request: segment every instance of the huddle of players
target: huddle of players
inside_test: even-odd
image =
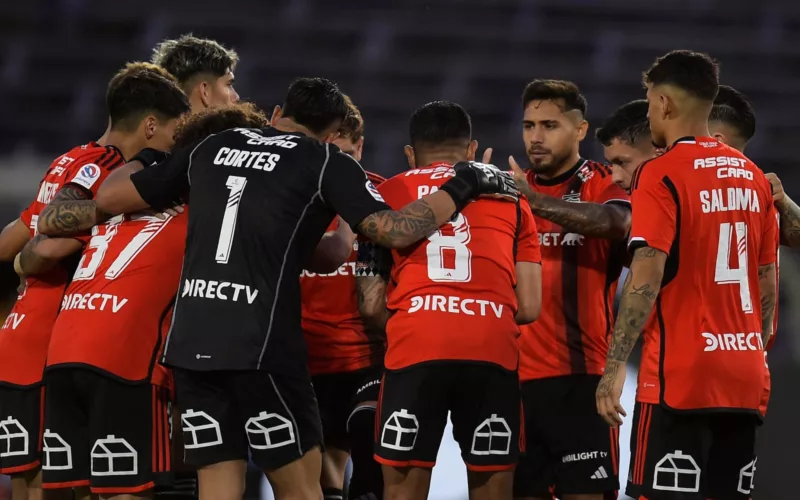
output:
[[[524,138],[532,168],[526,176],[510,158],[525,198],[518,202],[484,199],[470,205],[420,244],[391,252],[365,240],[331,276],[305,272],[301,278],[304,297],[303,324],[326,443],[321,479],[325,498],[341,498],[348,451],[355,465],[348,498],[417,498],[425,498],[448,410],[468,468],[471,498],[548,498],[554,492],[563,498],[600,498],[617,490],[618,437],[598,416],[592,396],[606,364],[615,283],[626,260],[620,249],[632,223],[627,196],[637,155],[646,160],[647,114],[640,102],[620,108],[598,132],[613,168],[580,159],[577,146],[587,133],[586,102],[572,83],[556,81],[534,81],[523,94]],[[145,496],[154,486],[154,473],[170,470],[168,410],[172,382],[156,361],[179,279],[176,272],[186,234],[186,218],[179,207],[165,215],[135,214],[104,221],[91,199],[111,168],[135,170],[135,164],[119,165],[143,148],[169,149],[176,120],[190,106],[169,77],[150,66],[132,65],[115,78],[140,88],[152,84],[151,100],[116,109],[111,83],[108,102],[111,125],[102,145],[93,143],[58,158],[43,181],[37,202],[21,216],[26,243],[16,222],[9,226],[24,247],[15,265],[27,276],[27,287],[6,324],[0,342],[8,342],[28,317],[50,322],[50,330],[38,325],[40,352],[15,346],[13,371],[0,404],[5,419],[7,401],[25,398],[18,406],[35,409],[25,423],[38,430],[41,372],[46,359],[44,407],[45,488],[90,487],[95,494]],[[453,173],[450,165],[476,157],[469,116],[458,104],[438,102],[424,106],[412,117],[407,155],[411,169],[378,186],[379,196],[395,209],[437,190]],[[658,488],[654,475],[663,451],[678,438],[663,439],[660,426],[678,427],[659,406],[672,403],[640,377],[632,487],[653,499],[667,491],[694,491]],[[687,65],[698,71],[711,62],[697,54],[673,53],[659,60],[647,77],[652,121],[654,109],[682,126],[695,112],[687,106],[714,98],[709,88],[697,90],[681,71]],[[231,127],[264,128],[270,122],[252,107],[241,106],[228,110],[207,112],[185,120],[176,135],[176,149]],[[236,56],[223,49],[212,78],[194,82],[185,57],[177,57],[175,72],[196,108],[223,94],[231,104],[237,97],[230,86]],[[737,498],[728,485],[753,457],[754,427],[740,449],[750,446],[748,462],[717,465],[720,456],[693,450],[691,439],[717,428],[703,421],[680,434],[710,479],[724,476],[725,486],[702,485],[717,498]],[[336,143],[357,158],[363,143],[363,123],[354,111],[343,120]],[[673,211],[672,236],[645,232],[634,194],[633,235],[664,254],[677,240]],[[40,463],[32,442],[26,449],[34,461],[1,469],[27,482]],[[199,412],[182,415],[186,451],[210,428],[190,422]],[[53,263],[83,248],[81,262],[65,294],[66,272]],[[719,122],[742,135],[739,111],[730,102],[731,113],[717,112]],[[174,284],[136,296],[133,280],[155,281]],[[647,326],[644,352],[656,352],[665,341]],[[91,228],[91,237],[45,239],[34,235],[29,226],[56,237]],[[676,143],[718,149],[730,159],[736,155],[712,139]],[[656,355],[649,366],[662,386],[671,387]],[[796,205],[784,198],[782,215],[796,224]],[[665,206],[641,195],[648,217]],[[746,160],[739,165],[755,179],[761,174]],[[292,498],[292,484],[282,484],[277,492]],[[222,295],[223,282],[215,289],[188,292]],[[725,461],[742,458],[742,452],[725,451]],[[34,313],[26,314],[34,292],[38,294]],[[630,294],[654,300],[638,286]],[[513,472],[520,450],[525,449],[513,482]],[[348,232],[333,223],[330,234]],[[765,249],[762,263],[768,267],[771,255]],[[85,327],[90,320],[104,335]],[[518,403],[522,396],[525,434]],[[149,313],[153,326],[141,326]],[[14,380],[27,371],[29,380]]]

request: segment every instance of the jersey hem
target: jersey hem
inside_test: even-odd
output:
[[[4,381],[0,380],[0,388],[6,388],[23,390],[32,389],[38,388],[44,385],[43,376],[39,381],[28,384],[17,384],[12,382]]]
[[[571,377],[584,376],[598,376],[602,377],[603,373],[598,371],[587,371],[585,372],[564,374],[558,375],[550,375],[538,377],[520,377],[520,382],[527,382],[541,380],[554,379]]]
[[[489,361],[477,360],[449,359],[441,359],[437,360],[431,360],[407,365],[400,367],[392,367],[386,366],[384,370],[396,373],[425,366],[448,365],[452,365],[456,366],[460,365],[479,366],[501,370],[508,373],[515,374],[519,371],[515,369],[509,369],[497,363]]]

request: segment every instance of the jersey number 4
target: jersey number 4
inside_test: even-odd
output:
[[[429,242],[426,247],[429,279],[435,282],[468,282],[471,278],[471,250],[467,247],[471,239],[470,228],[466,217],[461,213],[454,220],[444,225],[437,231],[428,237]]]
[[[747,247],[747,226],[744,221],[733,223],[721,223],[715,270],[715,282],[719,284],[738,284],[740,288],[741,307],[744,313],[753,313],[753,304],[749,286]],[[734,232],[735,234],[735,250],[738,257],[738,267],[731,268],[730,261]]]

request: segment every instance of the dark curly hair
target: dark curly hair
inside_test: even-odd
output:
[[[186,147],[212,134],[218,133],[231,128],[265,128],[269,126],[269,121],[265,114],[251,102],[240,102],[232,106],[220,108],[210,108],[184,117],[179,123],[176,129],[174,149]]]

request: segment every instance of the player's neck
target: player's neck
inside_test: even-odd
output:
[[[107,146],[108,137],[110,133],[111,129],[111,124],[110,119],[109,117],[109,122],[105,131],[101,137],[96,141],[99,145],[103,146]]]
[[[273,128],[283,132],[291,133],[295,133],[299,132],[309,137],[316,138],[316,133],[315,135],[312,131],[298,123],[290,118],[282,117],[277,120],[273,126]]]
[[[694,119],[683,121],[677,121],[671,130],[666,131],[665,135],[666,145],[670,146],[680,139],[686,137],[711,137],[707,118],[705,119]]]
[[[463,151],[457,152],[441,152],[434,154],[424,154],[420,155],[417,153],[416,159],[416,168],[423,168],[430,165],[442,163],[453,165],[461,161],[467,161]]]
[[[576,149],[568,158],[564,160],[561,165],[551,171],[544,173],[536,173],[537,177],[545,180],[549,180],[560,176],[572,169],[576,165],[580,158],[580,152]]]
[[[110,146],[114,147],[120,151],[122,155],[126,160],[131,158],[141,151],[141,144],[138,138],[134,137],[130,134],[114,130],[108,130],[105,136],[104,142],[97,142],[102,146]]]

